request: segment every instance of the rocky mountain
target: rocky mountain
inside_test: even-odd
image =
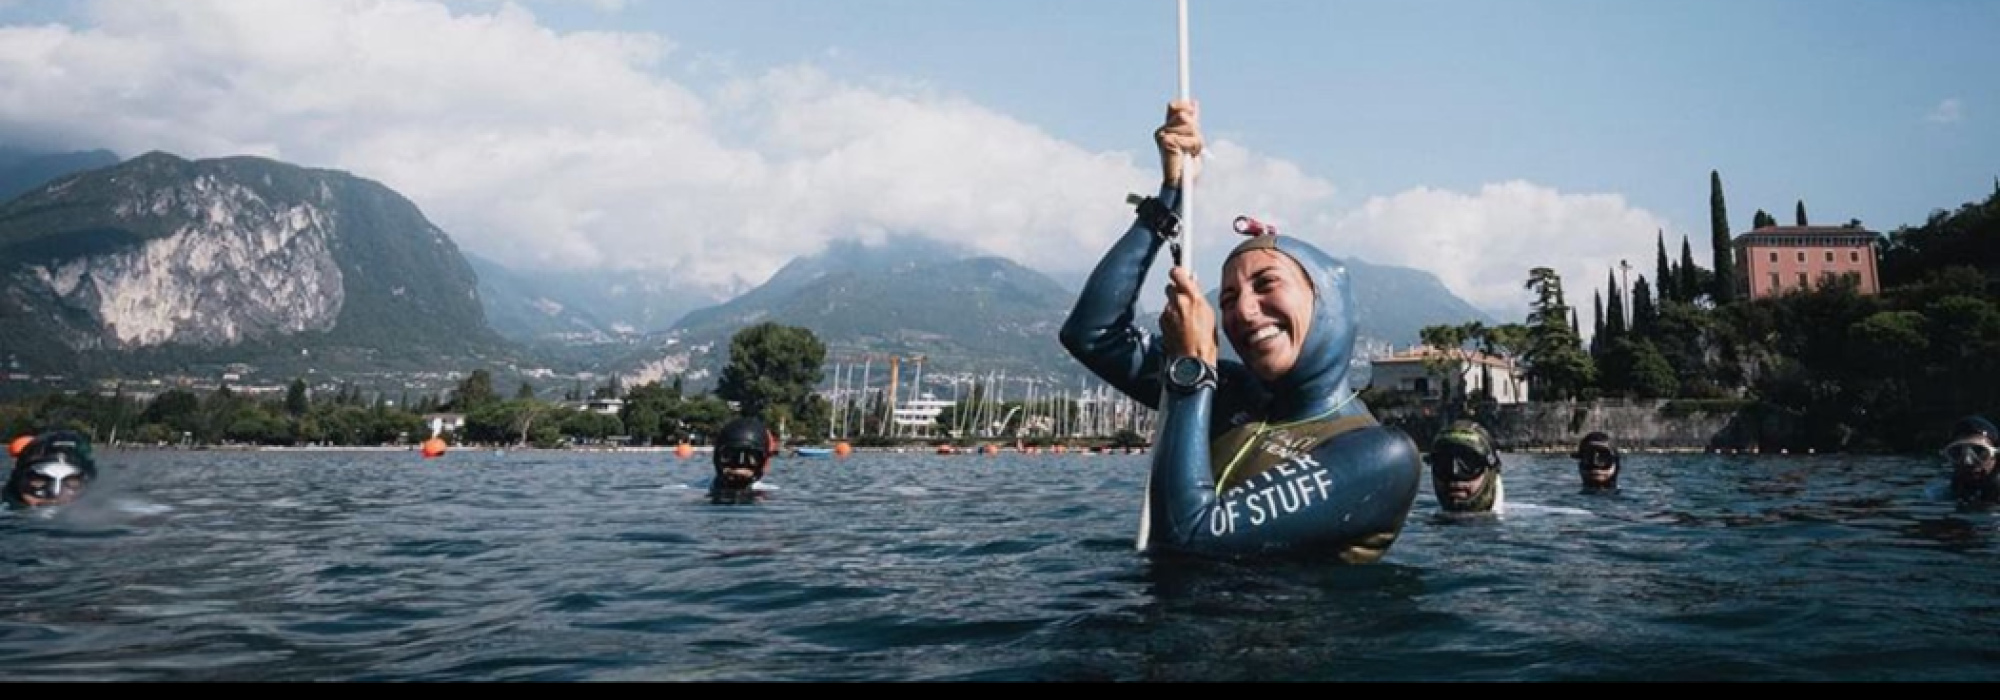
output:
[[[516,342],[564,345],[594,345],[625,342],[652,333],[669,331],[686,313],[726,301],[713,295],[676,286],[658,273],[647,271],[572,270],[538,270],[513,268],[468,252],[467,258],[478,276],[480,294],[490,325],[500,334]]]
[[[1375,264],[1349,257],[1343,261],[1349,268],[1351,287],[1359,313],[1360,335],[1369,340],[1398,347],[1405,347],[1418,343],[1420,330],[1425,326],[1479,321],[1490,326],[1499,323],[1493,317],[1453,294],[1432,273],[1412,268]]]
[[[902,236],[876,246],[840,241],[821,254],[794,259],[764,284],[725,303],[688,314],[678,326],[617,367],[640,382],[682,374],[696,387],[711,382],[725,361],[729,340],[740,328],[767,321],[811,329],[829,348],[829,361],[859,361],[868,356],[927,357],[933,370],[966,374],[1004,371],[1016,375],[1072,375],[1080,371],[1060,347],[1055,335],[1076,294],[1042,274],[1001,258],[973,256],[954,246],[915,236]]]
[[[178,361],[192,355],[210,358],[309,353],[315,347],[348,346],[377,362],[482,353],[501,342],[486,324],[472,270],[449,237],[426,219],[414,204],[379,183],[337,171],[305,168],[253,156],[192,161],[155,151],[110,167],[59,177],[0,206],[0,325],[34,331],[6,333],[0,351],[44,368]]]
[[[14,148],[0,147],[0,202],[4,202],[65,175],[110,166],[119,162],[119,157],[107,150],[49,153]]]
[[[446,371],[496,363],[625,376],[627,384],[680,375],[695,389],[710,384],[725,361],[729,338],[746,326],[767,320],[811,329],[828,345],[830,362],[925,358],[926,377],[1006,374],[1064,382],[1085,374],[1059,346],[1056,332],[1075,299],[1076,289],[1017,264],[916,235],[895,236],[877,245],[838,241],[820,253],[795,259],[762,284],[726,302],[684,290],[651,272],[514,270],[464,253],[412,203],[381,184],[345,173],[249,157],[191,161],[161,152],[109,166],[53,177],[0,206],[0,359],[32,372],[141,373],[231,362],[277,363],[274,372],[386,370]],[[1429,273],[1350,260],[1365,344],[1409,345],[1424,325],[1491,319],[1449,293]]]
[[[1084,370],[1060,348],[1056,333],[1075,300],[1076,291],[1044,275],[999,258],[976,256],[950,245],[910,235],[874,247],[840,242],[821,254],[795,259],[762,285],[726,303],[688,314],[674,330],[642,345],[640,350],[607,368],[641,382],[681,375],[698,387],[711,381],[725,362],[729,338],[740,328],[767,321],[809,328],[828,345],[830,360],[851,359],[924,356],[934,376],[998,373],[1063,381],[1082,376]],[[1428,272],[1349,260],[1360,319],[1363,351],[1415,344],[1422,326],[1493,319],[1452,294]]]

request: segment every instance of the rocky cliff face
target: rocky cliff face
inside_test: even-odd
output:
[[[71,350],[137,350],[167,346],[225,347],[305,336],[331,341],[393,346],[399,343],[458,345],[490,339],[469,266],[446,234],[426,220],[414,205],[382,185],[335,171],[306,169],[256,157],[193,161],[153,152],[115,166],[58,179],[0,206],[0,300],[9,316],[33,323],[37,336]]]
[[[345,300],[342,271],[333,256],[330,240],[337,230],[330,193],[324,187],[312,201],[273,203],[244,185],[203,174],[191,181],[171,183],[117,203],[113,216],[129,221],[147,217],[171,217],[182,221],[168,234],[120,251],[25,265],[26,295],[44,295],[50,302],[82,311],[101,324],[103,341],[121,349],[176,343],[230,345],[262,335],[332,330]]]

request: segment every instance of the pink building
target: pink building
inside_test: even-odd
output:
[[[1854,283],[1859,294],[1870,295],[1879,294],[1880,284],[1877,263],[1881,234],[1857,227],[1811,226],[1780,226],[1761,228],[1736,236],[1733,245],[1738,274],[1736,282],[1739,294],[1755,299],[1828,286],[1844,278]]]

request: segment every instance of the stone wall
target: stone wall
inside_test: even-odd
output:
[[[1725,405],[1710,409],[1665,401],[1630,401],[1613,399],[1590,402],[1551,402],[1489,407],[1470,417],[1487,427],[1501,448],[1508,451],[1569,451],[1589,432],[1600,431],[1610,434],[1621,449],[1678,451],[1745,450],[1777,451],[1798,441],[1800,430],[1796,417],[1758,405],[1743,407]],[[1443,427],[1435,406],[1380,409],[1375,414],[1385,423],[1403,428],[1422,446]]]

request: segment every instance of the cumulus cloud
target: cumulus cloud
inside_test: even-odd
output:
[[[1476,195],[1424,188],[1372,199],[1334,221],[1324,243],[1329,249],[1346,251],[1368,260],[1432,270],[1444,284],[1475,305],[1495,313],[1504,323],[1523,320],[1531,295],[1522,288],[1532,267],[1552,267],[1562,278],[1568,302],[1588,321],[1591,289],[1602,289],[1607,272],[1624,260],[1632,265],[1631,277],[1654,277],[1656,233],[1673,230],[1664,219],[1627,203],[1622,196],[1613,194],[1571,194],[1521,181],[1485,185]]]
[[[1963,109],[1961,101],[1957,98],[1948,98],[1941,101],[1924,119],[1928,122],[1942,124],[1955,124],[1963,121]]]
[[[608,267],[658,270],[670,280],[724,292],[760,282],[792,257],[816,251],[829,240],[917,232],[1001,255],[1067,279],[1079,279],[1131,218],[1121,194],[1156,183],[1152,154],[1093,151],[935,87],[897,82],[891,75],[857,85],[804,64],[733,77],[703,92],[668,79],[669,67],[714,69],[708,58],[678,55],[672,37],[642,32],[555,31],[518,4],[383,0],[272,3],[256,0],[116,0],[97,3],[79,25],[0,26],[0,143],[51,148],[110,148],[126,156],[159,149],[192,158],[253,154],[375,178],[408,196],[464,248],[515,266]],[[1341,207],[1332,185],[1288,162],[1223,141],[1212,144],[1194,213],[1200,251],[1225,246],[1229,220],[1238,213],[1259,213],[1339,254],[1430,270],[1475,304],[1502,311],[1520,308],[1526,268],[1560,257],[1572,289],[1596,284],[1616,256],[1646,253],[1659,220],[1612,195],[1565,194],[1526,183],[1492,184],[1475,195],[1422,189]]]

